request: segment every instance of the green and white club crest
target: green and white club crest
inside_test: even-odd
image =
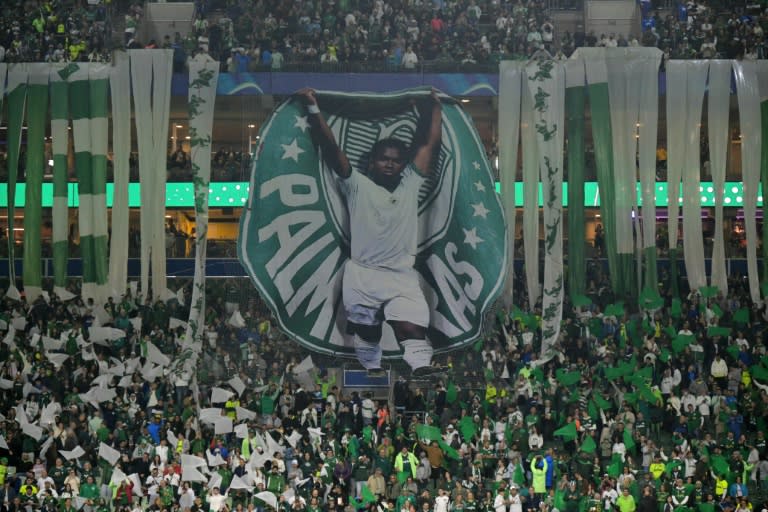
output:
[[[285,332],[311,350],[338,355],[354,355],[351,336],[346,334],[346,317],[341,298],[343,268],[349,257],[349,217],[332,169],[327,168],[312,141],[306,110],[301,101],[291,98],[277,107],[261,131],[250,183],[250,195],[241,219],[238,252],[241,261]],[[419,198],[419,242],[415,268],[430,309],[429,338],[438,352],[464,347],[480,336],[484,313],[502,288],[506,262],[505,221],[486,154],[470,117],[451,98],[443,97],[443,138],[432,177],[423,185]],[[369,150],[377,140],[391,136],[411,144],[420,116],[412,100],[430,93],[426,90],[411,90],[389,94],[351,94],[328,92],[318,93],[320,107],[338,142],[356,169],[366,169]],[[385,357],[400,357],[401,351],[386,323],[381,341]]]

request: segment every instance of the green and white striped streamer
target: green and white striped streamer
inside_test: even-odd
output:
[[[562,63],[552,60],[540,60],[529,63],[526,69],[527,80],[525,94],[529,95],[533,104],[533,118],[539,152],[539,164],[543,193],[544,247],[544,275],[542,309],[542,329],[541,358],[546,360],[555,355],[552,351],[559,337],[564,295],[562,200],[564,127],[565,123],[565,71]]]
[[[67,282],[68,242],[69,231],[68,192],[68,169],[69,125],[69,102],[68,87],[66,80],[65,64],[54,64],[51,69],[50,76],[50,96],[52,151],[54,165],[53,170],[53,192],[54,196],[52,214],[52,238],[54,282],[54,292],[60,296],[65,289]]]
[[[196,230],[195,251],[195,270],[187,335],[187,343],[200,344],[203,332],[205,308],[205,262],[207,254],[208,210],[208,201],[211,170],[211,147],[213,120],[219,71],[218,63],[207,55],[201,53],[189,62],[189,100],[188,105],[191,153],[191,163],[194,175],[193,180],[194,186]]]
[[[603,48],[579,48],[575,56],[582,56],[585,62],[588,87],[595,161],[600,192],[601,216],[604,234],[604,253],[608,261],[612,289],[616,295],[623,297],[628,288],[635,285],[626,279],[622,260],[618,258],[616,235],[616,228],[614,191],[614,179],[611,119],[607,71]]]
[[[524,268],[529,307],[532,311],[541,296],[542,291],[539,276],[539,224],[540,220],[538,202],[539,178],[539,151],[534,123],[533,108],[533,102],[529,94],[522,94],[521,121],[521,144],[523,172],[523,234]],[[528,76],[524,75],[523,80],[527,82]]]
[[[502,202],[507,222],[507,251],[509,255],[504,290],[501,301],[508,310],[513,304],[514,264],[516,225],[515,188],[520,132],[521,84],[523,73],[523,63],[515,61],[501,61],[500,66],[499,102],[499,164],[501,183]]]
[[[42,187],[45,151],[44,144],[48,106],[48,87],[50,63],[30,63],[28,70],[27,136],[26,169],[26,181],[24,225],[23,283],[27,302],[33,304],[42,293],[42,265],[41,242],[42,214]]]
[[[68,78],[70,105],[73,129],[75,165],[78,180],[79,200],[78,222],[79,230],[79,244],[82,262],[82,291],[81,296],[85,299],[98,299],[98,294],[96,276],[96,266],[94,246],[94,220],[93,216],[94,190],[91,126],[90,99],[89,64],[84,63],[70,65]]]
[[[760,179],[760,164],[762,145],[760,95],[757,70],[757,63],[753,61],[733,61],[732,63],[737,91],[740,121],[743,191],[744,216],[747,245],[747,267],[750,296],[753,302],[758,302],[761,295],[757,263],[757,242],[756,209],[758,186]]]
[[[89,108],[90,118],[91,152],[92,191],[93,247],[94,276],[98,301],[102,302],[106,300],[107,295],[112,295],[106,288],[108,277],[108,222],[106,202],[106,182],[108,139],[109,129],[108,122],[109,66],[101,63],[91,63],[89,67]]]
[[[152,276],[152,291],[157,298],[166,290],[165,218],[164,217],[166,172],[156,172],[166,168],[170,100],[170,91],[172,72],[172,50],[129,50],[132,86],[139,151],[139,169],[141,184],[141,288],[144,295],[148,295],[150,268]]]
[[[8,120],[7,141],[8,155],[7,162],[8,176],[8,249],[10,285],[8,290],[12,296],[18,293],[15,286],[15,250],[14,237],[15,197],[16,191],[17,175],[20,153],[21,134],[23,122],[27,92],[28,69],[26,64],[11,64],[8,69],[7,99],[8,103]]]
[[[111,229],[109,263],[109,288],[112,295],[116,300],[125,293],[128,282],[129,220],[129,194],[131,131],[130,63],[126,53],[121,51],[114,54],[110,78],[112,110],[114,187],[111,217]]]
[[[586,235],[585,230],[584,184],[585,149],[584,137],[585,119],[585,74],[584,63],[581,57],[565,61],[566,73],[566,88],[565,95],[568,173],[568,281],[571,298],[586,294],[585,254]]]

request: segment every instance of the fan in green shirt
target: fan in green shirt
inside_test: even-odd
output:
[[[80,497],[90,500],[95,500],[99,497],[100,491],[99,486],[96,484],[93,476],[89,475],[86,479],[85,483],[80,486]]]

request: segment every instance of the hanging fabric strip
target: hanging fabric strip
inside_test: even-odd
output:
[[[141,185],[140,190],[140,198],[142,207],[140,211],[140,282],[141,294],[145,297],[149,297],[150,254],[153,248],[155,221],[152,219],[160,214],[156,209],[153,192],[157,185],[156,181],[158,173],[154,172],[154,142],[152,116],[151,94],[152,58],[151,50],[130,50],[131,78],[138,149],[139,176]],[[165,289],[155,291],[157,297]]]
[[[49,80],[50,86],[51,130],[53,163],[53,193],[52,224],[52,239],[54,291],[57,295],[62,296],[67,284],[67,275],[69,228],[68,193],[69,104],[68,87],[62,74],[65,69],[65,64],[56,63],[51,67]]]
[[[114,178],[113,201],[111,213],[111,229],[109,259],[109,291],[116,301],[125,293],[127,286],[127,270],[129,251],[129,190],[130,168],[129,163],[131,146],[130,77],[130,64],[126,52],[115,52],[110,78],[113,136],[112,141]]]
[[[565,97],[568,171],[568,276],[569,291],[572,298],[586,293],[585,253],[586,235],[585,228],[584,183],[585,148],[584,143],[585,76],[584,63],[581,57],[565,61],[566,81]]]
[[[683,146],[685,157],[682,174],[683,190],[683,250],[689,286],[693,290],[706,286],[706,271],[704,261],[704,249],[701,219],[700,160],[700,148],[701,118],[709,61],[685,61],[687,82],[685,91],[686,105],[685,128]]]
[[[539,164],[543,194],[544,246],[544,277],[542,309],[542,340],[540,354],[540,359],[546,361],[554,356],[554,347],[559,337],[564,295],[562,208],[563,154],[565,115],[565,67],[557,61],[549,60],[538,60],[528,64],[526,70],[527,78],[527,91],[522,92],[528,94],[533,105],[533,118],[539,152]]]
[[[110,66],[98,63],[91,63],[89,70],[89,108],[90,116],[92,191],[93,197],[91,214],[93,221],[93,254],[95,286],[97,303],[103,303],[111,293],[107,286],[108,276],[108,223],[106,201],[106,181],[108,138],[109,131],[108,120],[108,110],[109,80]]]
[[[768,139],[768,62],[761,60],[757,62],[757,75],[759,88],[761,111],[761,126],[762,140]],[[762,193],[758,200],[763,202],[763,212],[766,212],[766,202],[765,198],[768,191],[768,142],[761,144],[761,160],[760,164],[761,174]],[[761,290],[765,290],[768,286],[768,229],[762,229],[762,273]]]
[[[728,282],[725,258],[723,203],[726,172],[727,153],[729,141],[729,121],[731,61],[725,60],[711,60],[709,68],[708,101],[708,112],[707,116],[709,155],[713,189],[715,201],[715,227],[714,240],[711,261],[711,277],[710,284],[719,288],[722,295],[727,296]]]
[[[205,297],[205,263],[207,252],[208,210],[208,201],[211,170],[211,148],[213,117],[215,106],[219,64],[206,54],[200,54],[189,62],[189,116],[191,155],[193,174],[195,205],[195,270],[186,339],[188,343],[199,344],[204,331]]]
[[[152,291],[155,297],[160,297],[166,290],[165,261],[165,220],[164,215],[166,172],[157,172],[157,169],[166,169],[166,156],[172,58],[172,50],[129,50],[131,64],[131,77],[139,151],[139,170],[141,185],[141,288],[143,296],[148,297],[150,285],[149,280],[150,268],[152,275]]]
[[[619,48],[608,48],[605,53],[610,105],[611,129],[611,137],[613,152],[614,186],[613,190],[615,218],[616,248],[620,258],[630,255],[634,252],[633,225],[632,211],[636,196],[635,186],[636,182],[636,125],[638,117],[639,99],[631,90],[639,78],[638,62],[630,53],[629,49]]]
[[[757,262],[757,246],[756,207],[760,174],[760,161],[762,137],[761,130],[760,95],[757,74],[757,63],[752,61],[732,61],[738,98],[741,141],[742,171],[743,181],[743,198],[746,240],[748,281],[751,300],[756,303],[761,299]]]
[[[42,185],[45,162],[45,139],[48,104],[48,85],[50,70],[50,63],[30,63],[29,67],[27,117],[27,143],[25,176],[26,180],[25,203],[24,213],[23,280],[26,299],[29,304],[33,304],[42,293],[42,258],[41,243],[42,215]]]
[[[538,205],[539,187],[539,153],[534,123],[533,104],[529,94],[523,94],[521,112],[521,142],[523,173],[523,190],[524,194],[523,207],[523,232],[524,266],[529,309],[532,311],[541,296],[541,283],[539,279],[539,209]],[[529,77],[524,74],[523,81],[527,81]]]
[[[79,222],[79,244],[82,261],[82,296],[84,300],[89,299],[97,300],[96,277],[96,264],[94,258],[94,230],[93,207],[94,197],[91,146],[89,63],[71,64],[68,77],[70,105],[73,128],[75,159],[78,180],[79,202],[78,218]]]
[[[501,183],[502,201],[507,221],[507,250],[509,254],[504,291],[502,295],[502,301],[508,312],[513,306],[514,266],[514,252],[516,221],[515,191],[520,131],[520,111],[521,81],[523,73],[522,63],[514,61],[502,61],[500,65],[499,106],[499,134],[498,138],[499,156],[499,166]]]
[[[2,123],[2,119],[3,105],[5,97],[6,87],[6,81],[8,66],[6,63],[0,63],[0,123]],[[10,229],[12,227],[12,215],[8,215],[8,224]],[[9,258],[8,265],[9,269],[13,269],[13,263]],[[9,228],[7,238],[8,242],[10,242],[10,238],[11,232]],[[12,205],[8,207],[12,209]],[[13,280],[11,280],[11,284],[13,284]],[[10,205],[12,203],[7,203]]]
[[[603,48],[580,48],[577,54],[583,56],[586,66],[586,78],[589,85],[589,97],[595,162],[600,193],[600,208],[604,239],[602,256],[608,259],[612,290],[619,296],[623,296],[629,284],[625,282],[622,268],[618,256],[616,244],[616,225],[614,201],[614,181],[612,137],[607,70]]]
[[[682,171],[685,160],[684,140],[686,115],[686,76],[685,61],[679,61],[671,60],[666,63],[666,94],[667,148],[668,159],[667,174],[668,209],[668,238],[670,250],[677,248],[678,241],[680,196]]]
[[[167,147],[169,124],[173,56],[173,50],[146,50],[151,53],[153,69],[152,114],[153,124],[154,156],[153,167],[156,170],[160,169],[164,172],[155,172],[155,176],[152,200],[156,206],[152,209],[157,213],[151,220],[155,225],[153,229],[153,246],[156,250],[151,252],[152,264],[152,287],[155,297],[165,292],[167,284],[166,271],[165,226],[165,202],[167,174]]]
[[[656,155],[658,124],[659,99],[658,76],[662,55],[662,51],[655,51],[648,55],[642,61],[639,82],[639,93],[640,97],[639,112],[639,141],[638,154],[639,172],[642,194],[642,243],[645,274],[641,285],[645,289],[652,290],[658,293],[658,279],[656,249]]]
[[[15,283],[15,198],[20,154],[21,134],[26,101],[28,73],[27,64],[11,64],[8,69],[7,101],[8,105],[7,147],[8,155],[7,159],[8,179],[8,242],[9,276],[10,283],[9,288],[10,295],[17,295]]]

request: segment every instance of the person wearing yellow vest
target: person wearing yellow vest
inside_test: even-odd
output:
[[[621,495],[617,498],[616,503],[619,512],[635,512],[636,508],[636,504],[634,498],[630,493],[629,487],[624,487]]]
[[[415,455],[409,451],[407,447],[404,446],[401,451],[395,458],[394,468],[397,473],[401,473],[405,472],[410,473],[413,478],[416,479],[416,472],[419,462]]]
[[[532,461],[530,467],[533,477],[533,486],[535,494],[546,494],[547,490],[546,487],[546,477],[548,466],[548,462],[541,455],[537,455]]]
[[[664,473],[666,469],[665,464],[661,460],[661,456],[657,455],[654,460],[654,462],[650,464],[649,468],[649,472],[653,475],[654,480],[659,480]]]
[[[723,500],[727,494],[729,485],[727,480],[722,476],[717,476],[715,486],[715,495],[717,500]]]
[[[237,407],[240,407],[240,402],[237,397],[233,397],[226,401],[225,406],[226,415],[234,421],[238,420],[237,419]]]
[[[493,383],[493,382],[489,381],[486,386],[485,397],[485,401],[490,404],[495,404],[497,395],[498,393],[497,389]]]
[[[8,458],[4,457],[0,460],[0,486],[4,485],[8,469]]]

